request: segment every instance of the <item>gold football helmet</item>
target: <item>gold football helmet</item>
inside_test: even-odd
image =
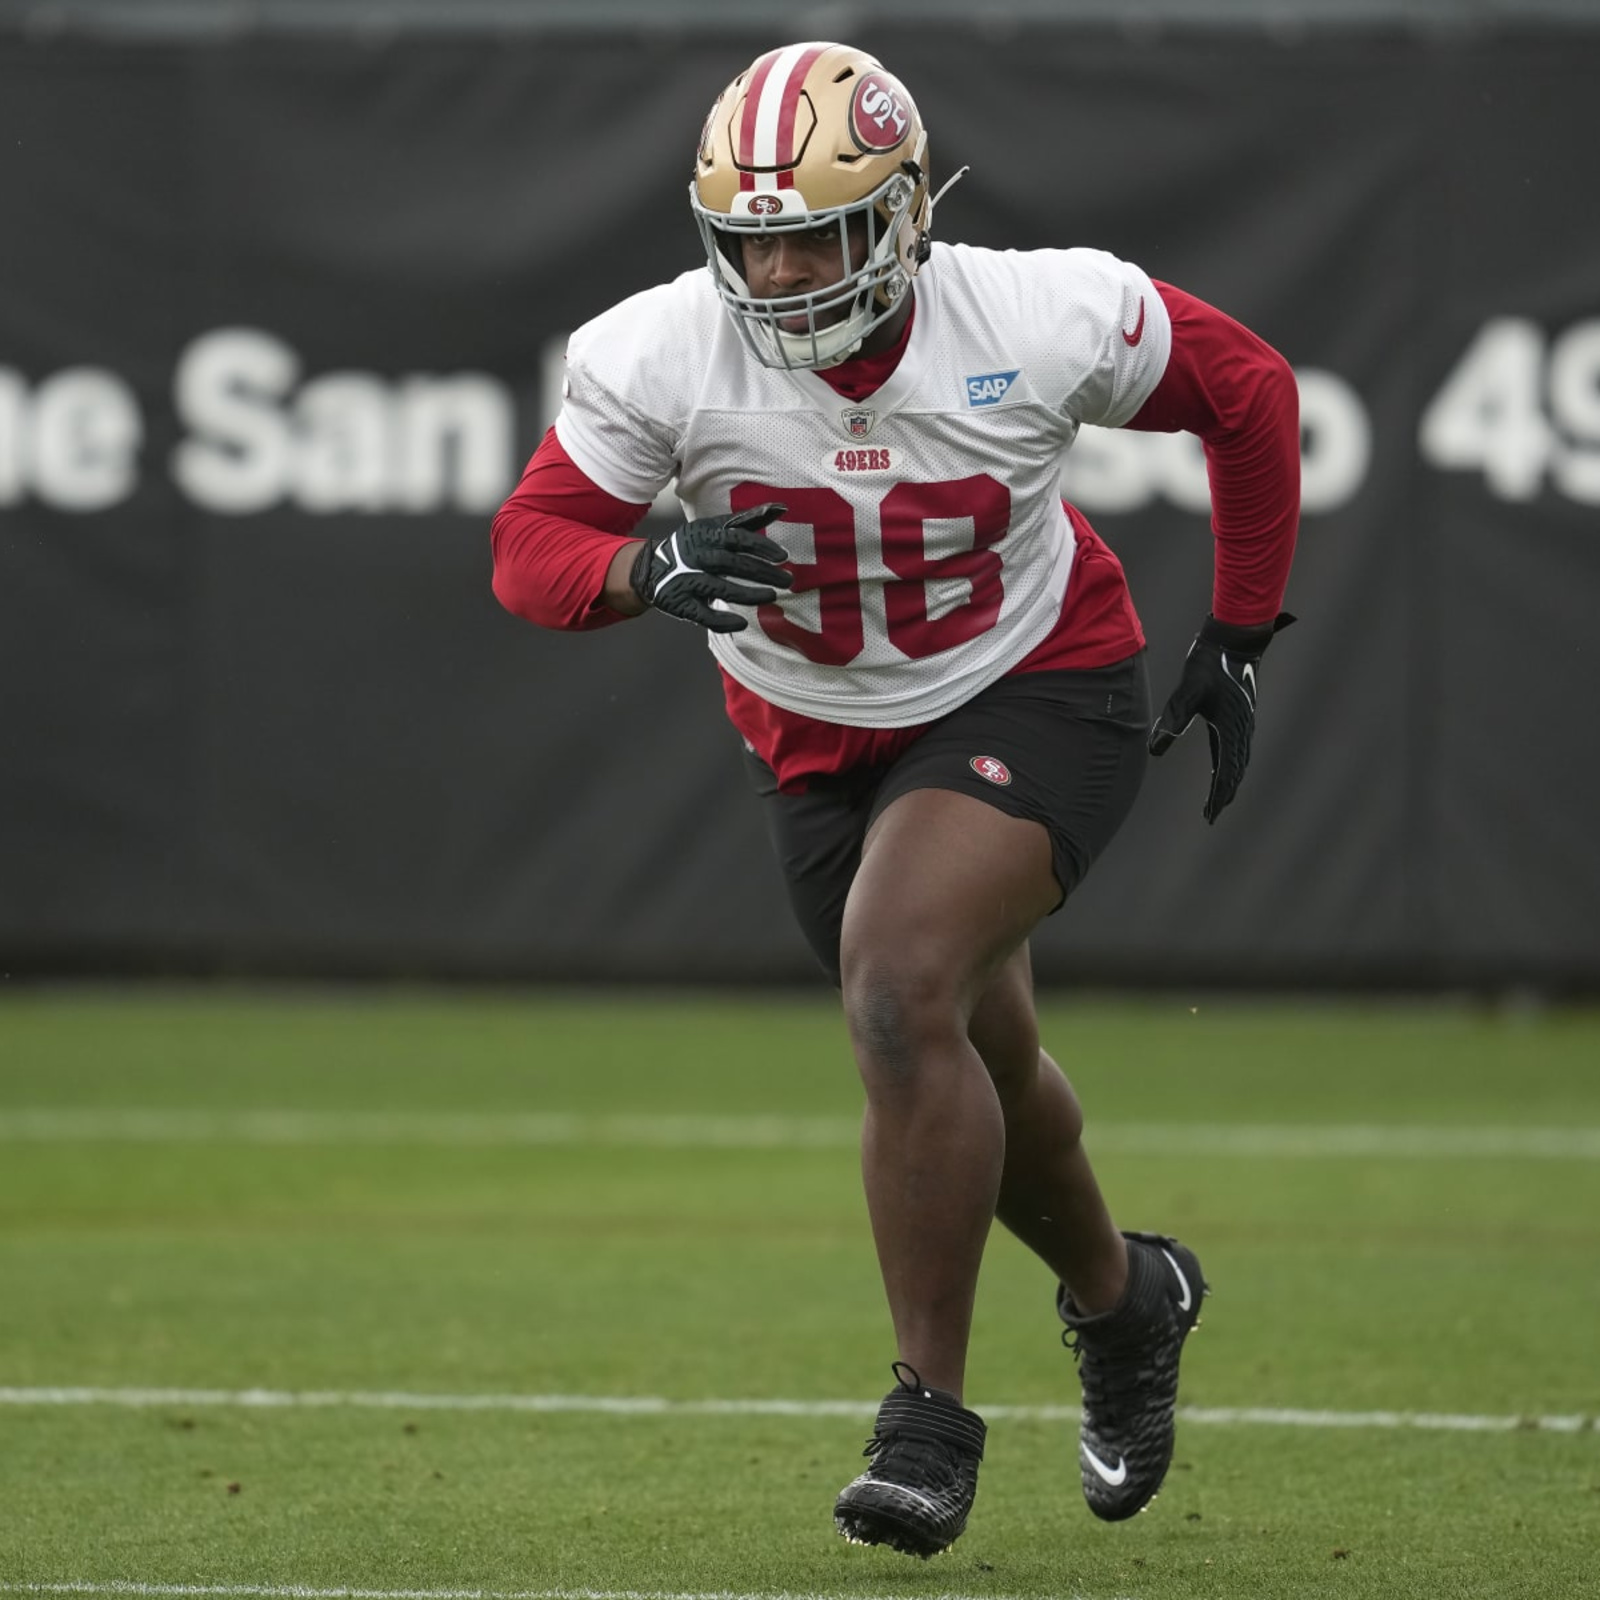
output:
[[[927,170],[927,135],[914,104],[902,86],[866,52],[835,43],[809,42],[773,50],[759,57],[720,94],[702,130],[690,197],[711,272],[725,306],[756,358],[767,366],[825,368],[844,360],[902,303],[927,252],[932,211]],[[755,233],[808,232],[833,225],[839,230],[845,277],[813,293],[773,299],[753,297],[745,276],[741,239]],[[866,239],[865,261],[852,271],[851,233],[854,220]],[[804,331],[792,328],[803,317]]]

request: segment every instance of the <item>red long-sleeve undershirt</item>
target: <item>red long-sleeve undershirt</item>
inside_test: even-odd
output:
[[[569,631],[591,630],[626,619],[603,604],[601,595],[608,566],[650,508],[623,501],[599,487],[573,462],[550,427],[527,466],[519,484],[495,516],[491,532],[494,594],[508,611],[540,626]]]
[[[1195,433],[1201,439],[1207,460],[1215,554],[1212,612],[1219,620],[1241,625],[1270,623],[1282,605],[1297,535],[1300,498],[1300,443],[1298,390],[1291,367],[1270,345],[1225,314],[1170,285],[1155,283],[1172,321],[1172,352],[1162,379],[1127,427],[1144,431]]]
[[[1295,543],[1299,502],[1298,396],[1293,373],[1276,351],[1236,321],[1179,289],[1157,283],[1172,322],[1171,353],[1163,378],[1127,427],[1147,431],[1190,431],[1202,439],[1212,497],[1215,564],[1212,611],[1220,620],[1245,626],[1269,622],[1281,606]],[[586,631],[624,620],[600,599],[608,565],[650,508],[614,498],[577,468],[550,429],[530,461],[521,481],[493,520],[494,593],[506,609],[540,626]],[[823,375],[855,394],[851,369],[866,362],[848,362]]]

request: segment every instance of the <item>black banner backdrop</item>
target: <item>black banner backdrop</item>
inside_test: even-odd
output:
[[[696,264],[685,195],[692,142],[715,90],[771,38],[715,42],[621,37],[111,45],[78,39],[0,38],[0,960],[8,969],[519,975],[536,978],[809,980],[701,640],[658,617],[586,638],[542,634],[500,612],[489,591],[488,519],[548,421],[564,332],[621,296]],[[1268,658],[1258,746],[1242,798],[1214,829],[1199,818],[1207,759],[1198,733],[1155,767],[1123,836],[1035,946],[1046,981],[1600,985],[1600,756],[1591,737],[1600,571],[1600,214],[1592,168],[1600,40],[1583,32],[1266,36],[1177,32],[1137,45],[1107,33],[1029,29],[1000,34],[906,31],[860,38],[913,88],[932,131],[936,178],[972,164],[939,213],[942,237],[1017,247],[1087,243],[1111,249],[1240,316],[1290,356],[1303,385],[1306,512],[1290,603],[1303,619]],[[1210,597],[1203,472],[1193,440],[1085,434],[1065,482],[1126,562],[1163,694]]]

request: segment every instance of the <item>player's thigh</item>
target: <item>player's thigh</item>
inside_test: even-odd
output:
[[[891,766],[872,803],[879,811],[912,787],[933,786],[971,795],[1010,815],[1040,822],[1049,833],[1058,892],[1054,910],[1074,891],[1132,810],[1148,760],[1149,697],[1143,652],[1105,668],[1020,674],[1000,679],[933,726]]]
[[[765,803],[766,822],[796,918],[808,942],[835,983],[841,983],[841,929],[869,824],[900,796],[925,788],[970,795],[1008,816],[1038,822],[1048,834],[1056,890],[1050,911],[1074,889],[1130,808],[1142,777],[1149,709],[1142,654],[1101,670],[1026,674],[1001,680],[927,730],[890,766],[811,779],[803,793],[781,794],[770,769],[752,754],[746,757],[752,784]],[[989,944],[975,934],[945,954],[979,954],[972,968],[980,973],[995,957]],[[964,830],[946,851],[959,857],[969,845]],[[894,914],[892,896],[872,919],[875,924]],[[927,939],[914,948],[931,954]]]
[[[1048,832],[1039,822],[1006,814],[978,797],[928,785],[894,797],[872,824],[845,908],[841,957],[847,1004],[891,1005],[897,1014],[923,1008],[942,1027],[957,1013],[963,1022],[1003,965],[1059,898]]]
[[[1035,926],[1074,889],[1130,811],[1144,772],[1149,697],[1141,654],[1104,669],[1023,674],[999,680],[930,728],[891,765],[877,788],[860,871],[846,905],[843,962],[847,991],[870,975],[875,986],[957,996],[969,1014]]]

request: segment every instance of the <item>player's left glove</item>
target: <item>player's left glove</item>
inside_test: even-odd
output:
[[[1271,637],[1296,619],[1284,611],[1272,623],[1254,627],[1230,625],[1208,615],[1187,655],[1177,687],[1152,727],[1147,743],[1151,756],[1161,756],[1198,715],[1206,722],[1212,759],[1211,785],[1202,815],[1211,823],[1234,798],[1248,764],[1255,721],[1258,666]]]

